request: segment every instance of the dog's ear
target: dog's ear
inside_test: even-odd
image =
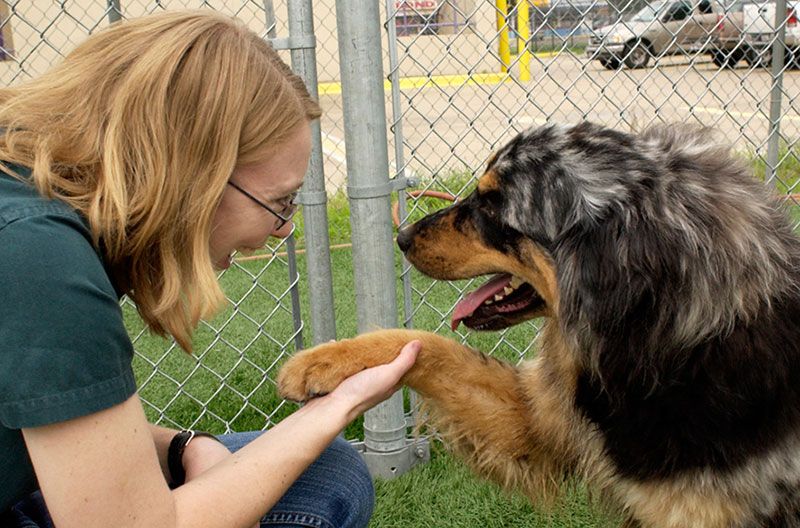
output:
[[[679,272],[681,253],[678,239],[654,224],[652,220],[638,216],[634,213],[627,217],[611,215],[599,221],[591,220],[573,225],[562,238],[555,252],[560,288],[560,320],[566,331],[576,337],[587,362],[609,382],[627,383],[632,379],[646,383],[657,382],[658,372],[665,366],[664,361],[678,360],[677,356],[667,353],[676,346],[673,330],[679,309],[686,309],[686,285]]]

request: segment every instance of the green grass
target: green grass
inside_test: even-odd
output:
[[[551,39],[546,37],[543,39],[533,42],[529,45],[531,53],[566,53],[578,57],[582,57],[585,53],[587,44],[578,42],[569,42],[557,37]]]
[[[797,154],[798,148],[790,149],[785,143],[779,147],[777,168],[775,178],[772,183],[780,193],[795,193],[800,192],[800,189],[796,188],[800,174],[800,159]],[[765,179],[767,172],[766,156],[757,154],[751,151],[746,153],[745,157],[749,160],[753,167],[756,178],[763,180]]]
[[[797,147],[791,149],[784,143],[779,147],[777,168],[773,178],[768,184],[775,188],[777,193],[781,195],[799,193],[798,180],[800,180],[800,160]],[[761,155],[749,150],[744,156],[751,164],[755,177],[763,182],[767,176],[767,170],[766,155]],[[789,213],[794,223],[795,230],[800,227],[800,208],[795,201],[788,201]]]
[[[550,527],[569,528],[588,527],[599,528],[619,526],[620,520],[591,502],[583,489],[577,489],[570,492],[549,512],[534,508],[526,498],[501,491],[497,486],[476,478],[465,466],[444,454],[434,454],[430,464],[419,467],[391,482],[377,481],[376,486],[376,508],[370,528],[428,528],[432,527],[463,528],[527,528]]]

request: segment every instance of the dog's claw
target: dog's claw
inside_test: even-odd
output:
[[[288,361],[282,368],[277,379],[278,392],[282,397],[293,401],[304,402],[314,398],[325,396],[335,389],[342,380],[354,373],[353,366],[346,362],[336,361],[336,359],[344,350],[339,343],[330,342],[299,353]]]

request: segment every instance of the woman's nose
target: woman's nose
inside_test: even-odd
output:
[[[272,231],[271,236],[278,238],[287,238],[294,228],[294,223],[290,220],[283,225],[279,228]]]

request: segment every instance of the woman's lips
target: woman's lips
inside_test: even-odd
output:
[[[229,268],[232,262],[232,254],[226,256],[223,260],[217,263],[216,266],[219,270],[224,270]]]

